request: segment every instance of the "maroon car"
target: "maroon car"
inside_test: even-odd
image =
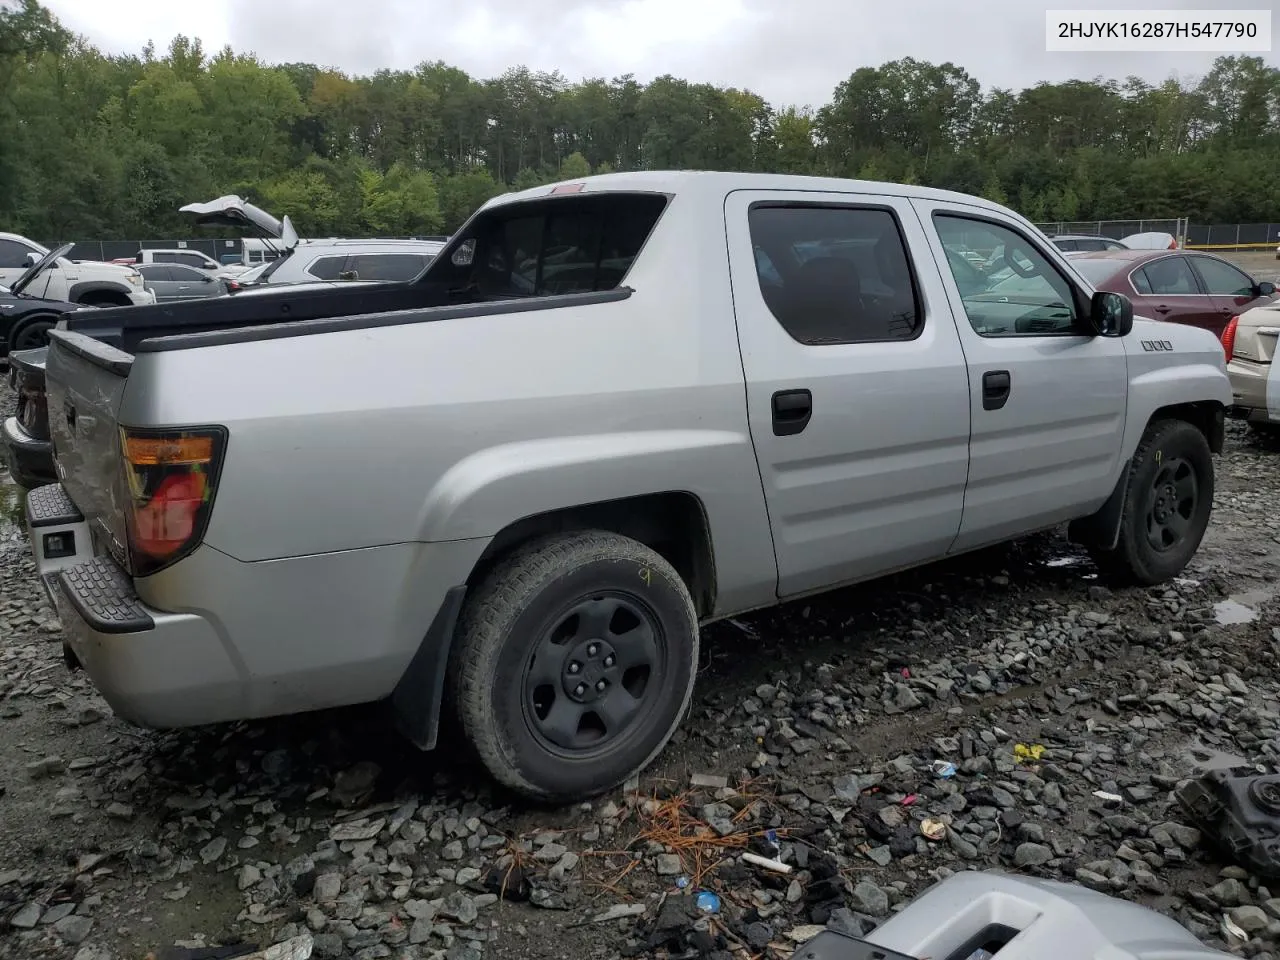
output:
[[[1271,300],[1277,290],[1272,283],[1257,281],[1227,261],[1211,254],[1182,250],[1109,250],[1070,256],[1073,266],[1098,289],[1123,294],[1132,299],[1135,316],[1189,324],[1211,330],[1220,339],[1231,317]]]

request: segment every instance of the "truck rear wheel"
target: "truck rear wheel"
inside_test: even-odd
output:
[[[522,547],[492,569],[464,607],[452,670],[455,703],[464,733],[495,780],[529,798],[568,803],[606,792],[646,766],[662,750],[688,709],[696,674],[699,644],[697,615],[688,589],[672,566],[653,550],[629,538],[600,530],[545,537]]]
[[[1117,545],[1111,550],[1093,549],[1094,558],[1108,579],[1144,585],[1161,584],[1182,572],[1197,550],[1209,523],[1214,493],[1214,473],[1210,448],[1201,430],[1183,420],[1163,420],[1149,425],[1131,463]]]

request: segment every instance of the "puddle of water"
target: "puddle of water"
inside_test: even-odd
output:
[[[1086,565],[1088,562],[1085,558],[1073,556],[1065,556],[1047,560],[1044,565],[1051,568],[1059,568],[1078,567]]]
[[[1276,591],[1267,589],[1260,589],[1233,595],[1214,605],[1215,620],[1222,626],[1244,624],[1256,621],[1259,616],[1257,606],[1272,599]]]

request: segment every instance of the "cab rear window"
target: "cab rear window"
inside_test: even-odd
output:
[[[463,242],[450,256],[439,258],[423,279],[448,281],[451,285],[468,286],[485,299],[507,299],[613,290],[620,286],[667,205],[666,195],[610,193],[563,196],[499,207],[477,218],[469,227]]]

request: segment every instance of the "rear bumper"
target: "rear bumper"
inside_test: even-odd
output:
[[[295,713],[386,699],[396,689],[453,584],[463,583],[486,542],[482,541],[398,545],[253,563],[241,562],[206,545],[157,575],[134,581],[110,557],[93,555],[88,525],[58,484],[39,488],[28,497],[28,522],[36,565],[63,622],[66,642],[108,703],[124,719],[145,727],[171,728]],[[50,532],[72,534],[76,552],[69,558],[52,557],[44,536]]]
[[[1272,365],[1236,358],[1228,364],[1227,371],[1232,391],[1232,405],[1228,412],[1232,418],[1255,423],[1270,423],[1267,400],[1267,384]]]
[[[39,440],[30,436],[19,423],[16,417],[8,417],[0,427],[0,444],[3,448],[3,458],[14,481],[21,486],[29,489],[54,482],[56,478],[51,442]]]

